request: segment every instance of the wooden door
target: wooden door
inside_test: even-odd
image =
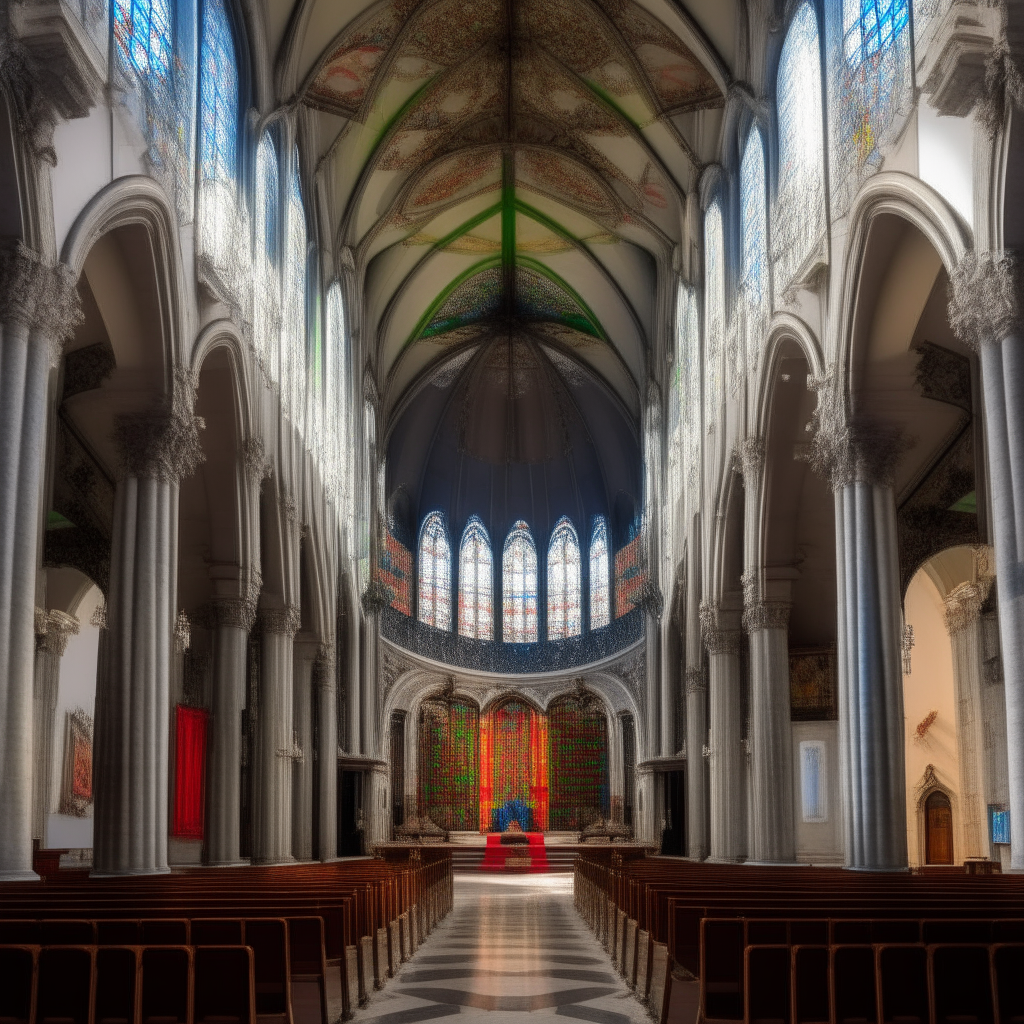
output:
[[[950,865],[954,864],[953,855],[952,816],[949,798],[943,793],[936,791],[928,796],[925,807],[926,827],[926,863],[934,865]]]

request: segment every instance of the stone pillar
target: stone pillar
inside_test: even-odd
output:
[[[329,861],[337,858],[337,778],[338,756],[337,703],[334,651],[333,643],[322,643],[319,648],[313,671],[314,696],[318,703],[317,770],[319,774],[318,804],[318,848],[320,860]]]
[[[47,820],[52,801],[54,775],[56,768],[54,742],[55,723],[54,718],[58,694],[61,661],[70,637],[79,633],[79,624],[77,618],[58,610],[44,611],[36,610],[36,647],[34,687],[33,744],[35,767],[33,782],[33,823],[32,838],[38,840],[41,848],[47,845]]]
[[[705,676],[700,626],[700,613],[699,532],[695,523],[687,542],[685,629],[686,769],[687,773],[687,852],[690,859],[701,861],[709,855],[707,823],[708,813],[706,763],[704,752],[707,742],[707,682]]]
[[[991,580],[981,583],[966,582],[953,589],[945,598],[945,620],[951,643],[956,706],[956,721],[960,792],[960,805],[963,828],[962,858],[988,858],[989,849],[983,754],[984,750],[981,698],[980,612]]]
[[[365,852],[371,855],[377,845],[390,839],[391,831],[391,817],[389,807],[390,775],[387,765],[382,762],[376,761],[370,765],[370,769],[366,774],[367,791],[363,800],[364,820],[364,840],[366,844]]]
[[[744,627],[749,636],[751,685],[750,734],[752,799],[749,844],[750,862],[760,864],[789,863],[795,859],[795,843],[792,770],[792,739],[790,721],[790,693],[788,643],[788,624],[790,604],[786,602],[756,601],[744,607]]]
[[[300,622],[298,608],[286,606],[278,609],[264,609],[261,613],[262,636],[260,705],[255,773],[255,816],[253,840],[253,862],[265,865],[292,862],[292,817],[293,765],[298,755],[293,726],[293,707],[294,637]]]
[[[710,674],[709,684],[710,704],[709,755],[710,787],[710,860],[714,862],[736,862],[745,854],[745,794],[744,779],[746,768],[742,746],[740,637],[739,614],[720,609],[716,603],[703,603],[700,612],[703,643],[709,654]]]
[[[907,867],[906,817],[900,597],[895,505],[892,484],[893,470],[906,445],[898,428],[862,419],[845,424],[833,395],[825,398],[828,420],[814,438],[810,460],[814,468],[828,477],[834,493],[836,524],[840,763],[842,767],[845,861],[848,868],[859,870],[901,870]]]
[[[242,748],[242,714],[246,701],[246,678],[248,637],[255,618],[255,606],[251,601],[236,599],[219,599],[211,605],[213,636],[213,668],[212,703],[207,759],[205,860],[211,867],[240,864],[240,791]]]
[[[354,566],[351,571],[346,572],[343,578],[343,596],[345,635],[345,663],[344,682],[346,697],[346,735],[343,739],[345,750],[355,756],[362,752],[361,729],[362,719],[361,690],[362,684],[361,651],[360,606],[356,583]]]
[[[302,754],[296,758],[293,771],[292,836],[292,852],[297,861],[310,861],[313,855],[312,810],[314,761],[312,728],[314,663],[319,651],[319,644],[306,640],[294,644],[293,726],[296,749]]]
[[[1024,313],[1020,302],[1024,289],[1024,274],[1018,254],[997,252],[978,253],[970,252],[951,275],[949,323],[961,341],[979,352],[983,393],[988,476],[990,493],[1005,693],[1011,845],[1011,870],[1024,872],[1024,714],[1024,500]]]
[[[637,842],[660,847],[661,837],[661,807],[657,800],[655,772],[650,764],[638,764],[635,769],[635,830]]]
[[[0,881],[37,879],[32,867],[33,783],[33,721],[34,619],[42,518],[40,505],[45,457],[48,382],[51,368],[58,363],[62,345],[81,318],[74,280],[65,265],[49,266],[36,254],[20,243],[0,255],[0,823]]]
[[[120,457],[120,470],[115,492],[110,584],[107,605],[108,644],[97,679],[95,762],[94,872],[99,875],[160,873],[167,871],[171,662],[177,586],[178,480],[194,471],[203,458],[193,410],[196,385],[184,371],[177,371],[172,411],[120,417],[114,434]]]

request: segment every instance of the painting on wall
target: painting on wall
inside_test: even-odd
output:
[[[59,813],[76,817],[86,817],[91,814],[93,798],[92,767],[93,719],[80,707],[66,713],[62,773],[59,806]]]
[[[837,673],[836,650],[830,647],[790,651],[791,720],[796,721],[817,721],[834,720],[836,716],[836,685]]]

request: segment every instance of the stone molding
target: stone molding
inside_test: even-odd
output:
[[[284,635],[294,638],[295,633],[299,630],[301,622],[300,612],[298,608],[289,605],[282,608],[272,609],[263,609],[260,614],[260,622],[264,633]]]
[[[77,618],[60,610],[43,611],[37,607],[35,629],[37,650],[55,654],[58,658],[63,657],[70,637],[80,632],[80,624]]]
[[[700,628],[702,640],[709,655],[725,654],[739,655],[741,647],[741,633],[739,629],[722,628],[719,624],[719,608],[715,602],[703,602],[700,607]]]
[[[175,373],[175,382],[170,407],[142,413],[120,416],[115,427],[114,438],[119,454],[120,471],[123,476],[158,480],[174,483],[193,474],[205,460],[198,432],[206,427],[203,419],[195,415],[196,381],[188,371],[179,368]]]
[[[810,445],[798,455],[801,459],[808,462],[812,470],[827,480],[834,491],[858,481],[880,486],[892,486],[898,461],[913,444],[901,427],[874,420],[859,418],[846,425],[819,427]]]
[[[704,672],[702,668],[688,668],[685,672],[685,691],[687,694],[696,693],[705,693],[707,689],[707,685]]]
[[[1015,252],[971,252],[965,254],[951,274],[948,295],[948,310],[950,325],[959,340],[976,351],[986,345],[999,343],[1008,335],[1021,332],[1024,327],[1024,311],[1020,300],[1024,283],[1024,268]]]
[[[52,368],[58,365],[66,342],[83,319],[83,315],[72,270],[63,263],[51,264],[19,241],[12,247],[0,251],[0,323],[16,323],[30,330],[39,331],[50,342],[50,361]]]
[[[743,617],[743,627],[748,632],[772,629],[788,630],[788,625],[791,607],[790,602],[757,601],[745,606]]]

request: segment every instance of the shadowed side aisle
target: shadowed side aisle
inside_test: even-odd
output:
[[[603,1024],[639,1024],[648,1017],[617,975],[606,952],[593,937],[572,905],[572,876],[557,874],[525,876],[458,874],[455,879],[454,909],[398,972],[394,981],[355,1015],[355,1024],[408,1024],[456,1014],[499,1022],[508,1014],[530,1013],[537,1023],[557,1016]]]

